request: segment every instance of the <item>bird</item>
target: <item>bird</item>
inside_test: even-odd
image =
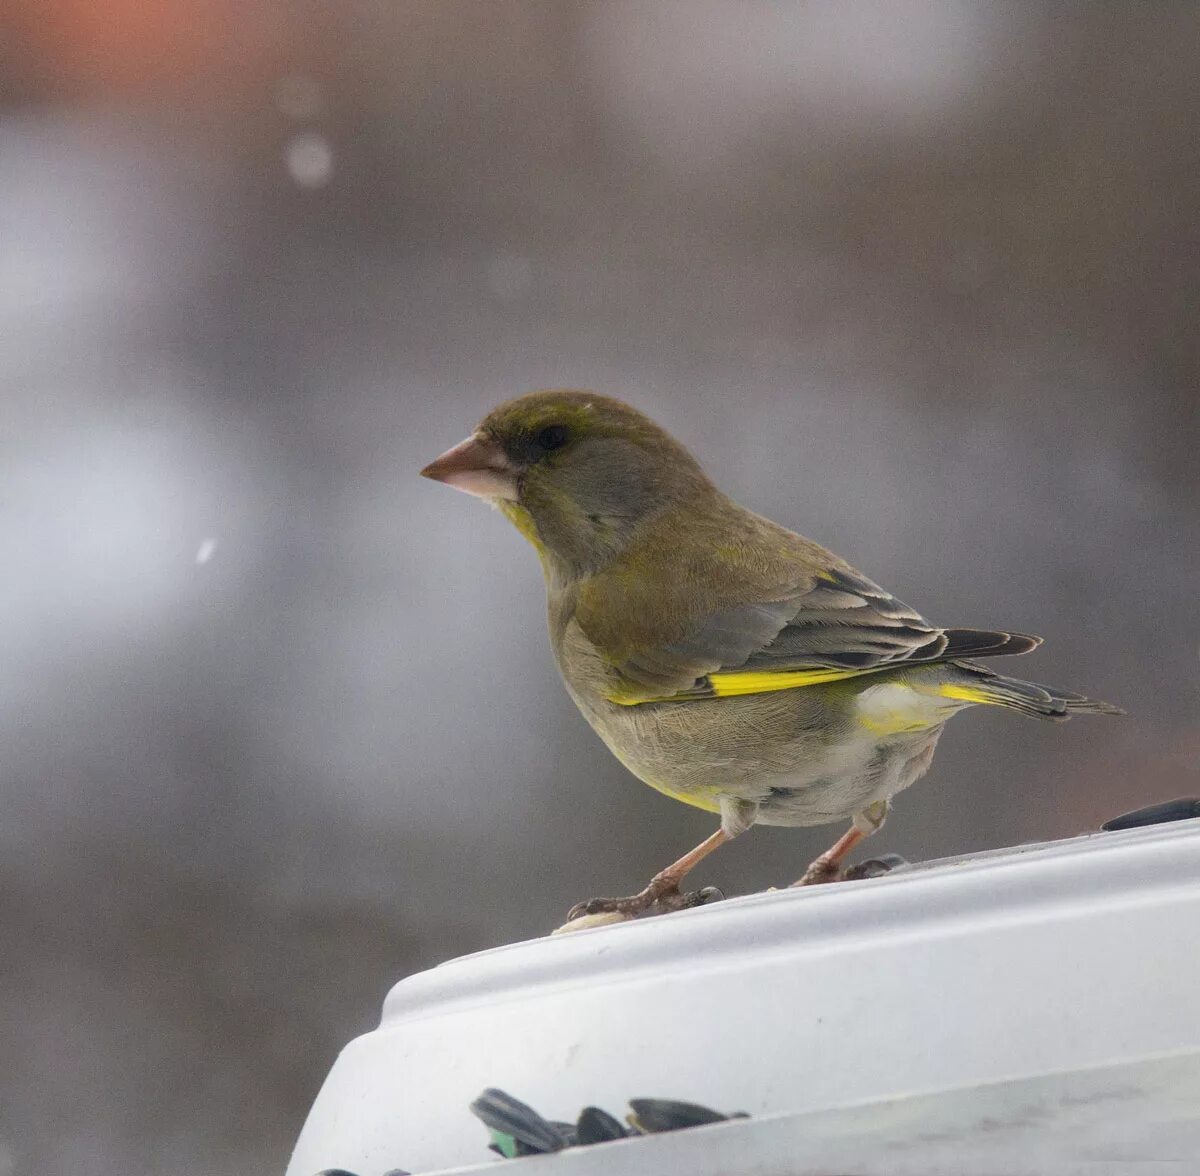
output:
[[[491,410],[469,436],[419,471],[422,475],[490,502],[533,544],[546,584],[550,643],[567,691],[590,726],[631,774],[670,797],[720,816],[716,831],[628,897],[587,899],[571,908],[567,921],[611,921],[676,910],[705,900],[680,892],[682,880],[714,850],[756,825],[811,826],[849,820],[848,830],[811,863],[794,886],[837,881],[856,845],[884,825],[892,799],[928,771],[945,722],[964,709],[985,704],[1056,722],[1084,713],[1121,714],[1120,708],[1082,695],[1000,674],[977,660],[1026,654],[1042,640],[1020,632],[936,626],[828,549],[740,505],[718,489],[689,450],[641,411],[614,398],[587,391],[554,388],[521,395]]]

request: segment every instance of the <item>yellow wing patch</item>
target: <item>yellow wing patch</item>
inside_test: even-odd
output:
[[[865,671],[828,668],[819,668],[809,670],[787,671],[748,671],[740,673],[718,673],[710,675],[708,680],[716,696],[723,697],[763,693],[826,683],[861,676]]]
[[[938,687],[937,693],[943,697],[953,700],[977,704],[996,704],[997,700],[980,689],[952,684],[945,684]]]
[[[763,671],[719,672],[702,679],[695,688],[668,695],[649,695],[628,689],[616,691],[608,695],[610,701],[623,706],[634,706],[646,703],[673,701],[689,701],[714,698],[743,696],[798,688],[827,683],[879,672],[890,667],[877,667],[865,670],[821,668],[787,671]]]

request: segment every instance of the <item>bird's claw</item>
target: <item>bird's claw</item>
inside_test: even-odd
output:
[[[879,857],[866,860],[856,865],[843,868],[829,859],[819,858],[810,864],[804,875],[791,886],[798,887],[875,878],[909,865],[906,859],[896,854],[884,854]]]
[[[690,892],[681,892],[677,885],[657,886],[652,885],[635,895],[622,898],[594,898],[575,904],[567,914],[567,924],[584,917],[613,914],[629,918],[663,914],[707,904],[724,898],[723,893],[715,887],[706,887]]]
[[[575,904],[569,911],[567,917],[568,922],[587,916],[606,914],[618,914],[630,917],[640,914],[656,901],[656,896],[647,897],[643,891],[641,894],[620,898],[595,897]]]
[[[841,879],[841,868],[836,862],[826,858],[819,857],[810,864],[801,878],[792,884],[792,888],[832,883]]]

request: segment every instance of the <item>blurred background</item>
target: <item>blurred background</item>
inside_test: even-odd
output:
[[[721,3],[194,0],[9,0],[0,31],[0,790],[0,1175],[278,1172],[337,1048],[372,1025],[390,984],[446,957],[545,932],[582,896],[627,892],[710,830],[711,818],[647,790],[612,760],[565,697],[549,655],[537,560],[501,518],[415,474],[500,399],[542,385],[592,388],[633,400],[681,435],[734,497],[826,543],[940,623],[1011,627],[1048,637],[1023,672],[1126,705],[1131,718],[1045,725],[979,712],[952,724],[928,780],[904,796],[873,848],[917,859],[1076,833],[1137,804],[1200,790],[1197,670],[1200,107],[1200,15],[1194,5],[923,2]],[[788,882],[840,829],[757,830],[707,863],[696,880],[734,893]]]

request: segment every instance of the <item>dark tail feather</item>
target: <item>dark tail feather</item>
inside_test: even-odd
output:
[[[985,704],[1002,706],[1034,717],[1063,722],[1074,714],[1088,713],[1118,715],[1125,713],[1121,708],[1071,692],[999,675],[982,667],[963,662],[955,662],[956,666],[964,672],[964,680],[959,688],[965,695],[978,694],[977,698],[967,699]]]
[[[1042,638],[1032,635],[973,629],[950,629],[945,631],[947,645],[941,656],[946,658],[969,657],[983,657],[1025,654],[1038,647],[1042,642]]]

